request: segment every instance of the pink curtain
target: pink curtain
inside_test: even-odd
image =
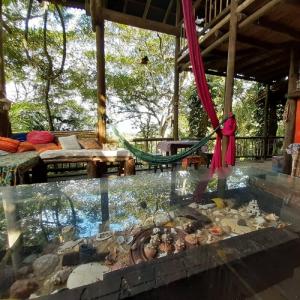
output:
[[[209,90],[208,84],[207,84],[204,66],[202,58],[196,30],[195,19],[193,12],[192,4],[192,0],[182,0],[185,30],[187,38],[190,58],[191,63],[195,79],[198,94],[203,106],[207,113],[214,129],[219,126],[219,122]],[[212,173],[216,169],[222,167],[222,154],[221,147],[222,133],[221,129],[217,131],[217,136],[216,143],[212,160],[211,167]],[[230,153],[227,152],[226,157],[228,156],[228,164],[234,165],[235,157],[234,134],[233,135],[233,139],[230,139],[232,149],[230,149]],[[227,121],[231,120],[233,118],[229,118],[224,124],[224,128]],[[231,122],[227,126],[232,126]]]

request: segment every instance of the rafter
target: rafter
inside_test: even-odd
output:
[[[163,21],[163,23],[166,23],[168,19],[172,8],[174,3],[174,0],[170,0],[169,3],[169,4],[166,11]]]
[[[151,2],[151,0],[147,0],[147,2],[146,2],[144,11],[143,15],[143,19],[146,19],[148,14]]]

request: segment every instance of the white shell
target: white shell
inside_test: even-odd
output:
[[[103,280],[103,274],[109,271],[109,268],[99,263],[94,262],[92,263],[84,264],[79,266],[73,270],[68,279],[67,284],[67,288],[71,289],[82,286],[97,282]]]

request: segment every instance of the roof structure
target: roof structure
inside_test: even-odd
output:
[[[284,78],[288,75],[289,68],[290,50],[291,46],[300,46],[300,2],[296,0],[239,0],[239,6],[245,6],[238,13],[238,29],[235,72],[237,77],[268,83]],[[178,36],[182,31],[182,16],[180,12],[180,21],[176,27],[176,6],[177,0],[103,0],[103,19],[137,27],[156,31]],[[199,32],[202,36],[199,41],[203,54],[207,73],[226,76],[230,8],[228,0],[194,0],[193,3],[198,19],[205,19],[206,24],[199,26]],[[54,2],[71,7],[85,9],[90,15],[90,6],[89,1],[81,0],[51,0]],[[190,65],[188,52],[183,41],[178,61],[181,71],[190,70]],[[208,14],[212,15],[208,21]],[[209,5],[216,6],[212,9]]]

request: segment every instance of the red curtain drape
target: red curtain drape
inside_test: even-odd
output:
[[[214,129],[219,126],[219,121],[214,106],[206,79],[204,64],[202,58],[196,30],[195,18],[192,6],[192,0],[182,0],[183,13],[186,36],[188,42],[189,54],[198,94],[203,106],[207,113]],[[222,153],[221,149],[222,131],[221,129],[217,131],[217,138],[211,165],[211,169],[213,172],[218,168],[222,167]],[[227,164],[234,165],[235,161],[235,156],[234,133],[232,135],[229,130],[224,134],[229,136],[230,143],[229,144],[230,148],[226,155]],[[234,128],[235,121],[234,117],[227,120],[224,124],[224,128]]]

